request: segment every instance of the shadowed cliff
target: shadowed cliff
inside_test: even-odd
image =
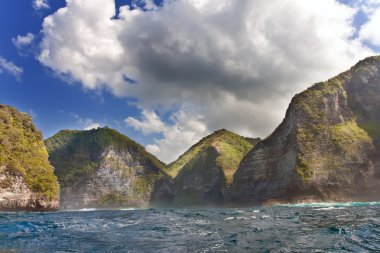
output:
[[[177,206],[195,206],[199,205],[204,206],[223,205],[225,198],[224,194],[227,188],[231,185],[233,175],[237,169],[240,162],[244,155],[261,139],[253,139],[245,138],[229,131],[222,129],[204,138],[179,157],[178,160],[169,165],[167,171],[174,179],[174,204]]]
[[[267,138],[254,147],[243,159],[234,177],[229,199],[233,202],[247,205],[273,202],[330,201],[366,200],[379,199],[380,153],[380,56],[366,58],[357,64],[349,70],[325,82],[316,84],[307,90],[295,96],[288,108],[285,119],[277,129]]]

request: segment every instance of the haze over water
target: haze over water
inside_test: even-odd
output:
[[[380,252],[380,202],[367,203],[317,204],[280,206],[261,208],[231,209],[157,209],[135,210],[131,209],[117,210],[89,210],[43,213],[12,213],[4,212],[0,213],[0,252],[188,252]]]

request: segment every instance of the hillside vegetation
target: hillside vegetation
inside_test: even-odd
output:
[[[22,175],[29,189],[36,193],[40,193],[50,199],[58,198],[59,188],[57,179],[53,172],[53,168],[48,161],[48,154],[46,150],[41,132],[36,129],[30,116],[24,113],[20,113],[15,109],[9,106],[0,105],[0,167],[5,166],[7,170],[11,170]]]
[[[70,130],[62,130],[52,137],[47,139],[45,142],[52,164],[56,166],[56,173],[62,186],[65,187],[73,184],[81,178],[94,174],[99,165],[99,158],[105,150],[110,147],[121,152],[126,150],[133,153],[135,159],[148,159],[153,165],[162,170],[165,168],[165,164],[160,161],[151,154],[146,151],[144,147],[130,139],[126,136],[112,129],[106,127],[86,131]]]
[[[232,177],[242,159],[245,155],[260,139],[249,139],[236,134],[224,129],[213,132],[214,133],[204,138],[194,145],[174,162],[168,165],[167,172],[170,175],[175,178],[178,174],[186,165],[188,168],[192,161],[205,150],[213,146],[217,151],[218,155],[214,163],[223,170],[226,180],[226,184],[229,185],[232,181]]]
[[[317,83],[294,97],[288,108],[285,119],[270,136],[261,142],[246,155],[235,174],[230,196],[232,201],[259,204],[269,201],[280,202],[350,201],[355,200],[365,201],[378,199],[380,176],[380,110],[380,56],[375,56],[364,59],[348,70],[324,82]]]

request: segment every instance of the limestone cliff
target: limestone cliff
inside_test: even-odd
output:
[[[365,200],[379,199],[380,144],[380,57],[370,57],[360,62],[349,70],[325,82],[316,84],[307,90],[294,97],[287,111],[285,119],[277,129],[267,138],[254,147],[243,159],[235,175],[231,189],[231,201],[246,204],[270,202],[327,201]]]
[[[46,144],[49,154],[49,159],[56,169],[56,174],[61,185],[61,207],[67,209],[86,208],[97,207],[95,208],[124,207],[144,207],[148,205],[150,201],[156,181],[165,175],[162,169],[166,166],[146,151],[143,147],[116,131],[108,128],[99,128],[87,131],[75,131],[65,130],[61,131],[52,137],[46,140]]]
[[[176,161],[168,166],[168,172],[174,179],[174,203],[179,206],[188,205],[218,205],[224,203],[224,195],[225,189],[231,185],[233,175],[238,167],[241,160],[244,156],[260,139],[248,139],[223,129],[215,132],[203,139],[192,147]]]
[[[53,169],[48,160],[48,155],[44,145],[42,135],[33,124],[31,117],[9,106],[0,105],[0,210],[51,210],[59,208],[59,186],[56,178],[53,173]]]

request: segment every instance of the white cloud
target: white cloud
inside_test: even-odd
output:
[[[154,2],[153,0],[136,0],[138,1],[132,0],[131,2],[131,6],[134,8],[139,8],[139,7],[145,10],[154,10],[158,9],[158,8]]]
[[[33,8],[37,10],[42,9],[46,9],[50,8],[48,1],[49,0],[34,0],[33,4]]]
[[[364,46],[360,39],[354,37],[355,31],[353,20],[358,8],[345,5],[333,0],[310,1],[298,0],[219,0],[188,0],[164,1],[162,7],[156,8],[147,0],[144,9],[131,9],[126,6],[120,8],[119,19],[111,19],[115,14],[114,0],[67,0],[67,7],[59,10],[44,20],[42,32],[43,37],[39,59],[41,63],[57,72],[79,81],[88,89],[106,89],[117,95],[137,98],[139,107],[143,109],[142,121],[132,118],[127,119],[127,123],[146,134],[160,130],[164,136],[147,147],[162,159],[169,160],[170,154],[159,153],[166,152],[177,155],[204,134],[220,128],[226,128],[245,135],[266,137],[280,122],[292,96],[315,82],[324,80],[350,67],[357,61],[375,52]],[[205,131],[194,130],[187,123],[187,117],[178,117],[173,125],[164,124],[158,116],[152,118],[152,109],[161,113],[172,111],[176,108],[182,108],[173,115],[184,114],[202,121]],[[182,137],[193,141],[177,141]],[[137,84],[131,83],[128,79],[137,80]]]
[[[101,124],[93,121],[93,119],[89,118],[83,118],[77,114],[75,113],[70,113],[69,115],[77,120],[77,124],[81,127],[82,130],[89,130],[98,128],[102,126]]]
[[[23,68],[19,67],[12,62],[7,60],[4,58],[0,56],[0,73],[6,72],[12,75],[18,80],[19,80],[23,72]]]
[[[365,14],[367,19],[361,27],[359,27],[359,39],[364,42],[376,46],[380,46],[380,35],[379,31],[380,23],[380,0],[346,0],[348,5],[352,6],[354,8],[358,11],[360,11]]]
[[[45,18],[43,25],[43,30],[44,38],[41,45],[41,52],[39,56],[40,61],[62,75],[70,75],[74,78],[83,82],[86,88],[95,89],[105,87],[111,90],[115,95],[126,95],[125,85],[123,75],[126,74],[126,69],[123,65],[126,59],[124,54],[124,50],[118,38],[119,31],[121,28],[119,23],[115,20],[110,20],[115,11],[114,1],[110,0],[95,0],[91,1],[81,0],[67,0],[67,7],[60,9],[53,15]]]
[[[93,122],[90,118],[88,122],[86,122],[86,126],[82,129],[85,130],[87,130],[96,129],[102,126],[98,123]]]
[[[376,8],[378,9],[371,9],[370,13],[368,13],[368,22],[364,24],[361,28],[359,36],[360,36],[361,40],[366,41],[374,45],[379,46],[380,46],[380,8]]]
[[[29,113],[33,119],[36,119],[38,116],[36,112],[32,109],[31,110],[30,108]]]
[[[366,12],[370,11],[370,10],[378,7],[379,4],[380,6],[380,0],[338,0],[341,2],[347,5],[363,11]]]
[[[126,124],[132,127],[136,130],[140,131],[145,135],[153,133],[159,133],[164,131],[165,129],[165,125],[161,120],[157,114],[152,111],[144,110],[142,112],[142,120],[138,120],[132,117],[129,117],[125,120]]]
[[[17,35],[17,37],[12,39],[13,44],[19,49],[32,43],[35,37],[32,33],[27,33],[25,36]]]
[[[203,119],[187,113],[187,110],[182,110],[171,117],[172,124],[166,124],[162,122],[156,113],[152,111],[148,111],[144,110],[142,120],[138,120],[129,116],[125,121],[127,125],[146,134],[157,133],[162,133],[163,138],[154,140],[154,143],[146,146],[147,150],[158,157],[163,161],[167,163],[171,162],[178,158],[178,155],[186,151],[188,147],[189,147],[208,133],[208,131],[203,121]]]

